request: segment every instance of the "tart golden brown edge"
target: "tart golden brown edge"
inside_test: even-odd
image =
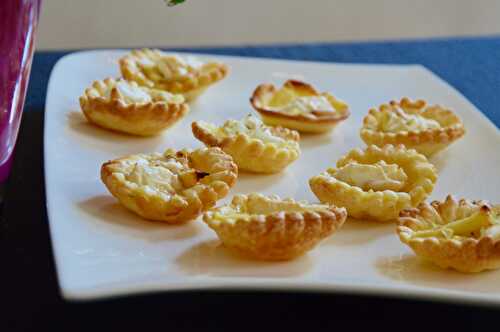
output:
[[[212,209],[205,213],[203,219],[208,226],[215,231],[223,244],[228,248],[249,257],[265,260],[289,260],[301,255],[312,249],[322,240],[331,235],[342,226],[346,219],[347,214],[345,209],[323,204],[312,204],[302,201],[296,201],[292,199],[281,199],[277,196],[265,196],[261,194],[254,193],[247,195],[235,195],[230,204]]]
[[[202,148],[194,150],[177,150],[169,149],[162,153],[141,154],[131,155],[106,162],[101,166],[101,179],[109,191],[125,207],[146,219],[174,224],[181,223],[197,218],[201,213],[214,206],[218,200],[226,196],[229,190],[235,183],[238,171],[236,165],[230,156],[218,148]]]
[[[387,145],[382,148],[372,145],[363,150],[359,149],[352,150],[337,161],[336,168],[330,168],[309,180],[310,188],[321,202],[347,208],[350,217],[361,219],[377,221],[395,221],[398,217],[401,210],[416,206],[432,193],[437,177],[436,168],[428,161],[426,157],[412,149],[408,149],[402,145],[397,146]]]
[[[486,270],[496,269],[500,267],[500,205],[495,206],[485,201],[473,201],[465,199],[457,199],[450,195],[443,201],[434,201],[430,203],[422,203],[415,208],[405,210],[401,212],[397,229],[400,240],[412,249],[416,255],[443,268],[450,268],[462,272],[478,272]]]
[[[269,125],[278,125],[306,133],[323,133],[331,130],[339,123],[348,118],[350,114],[348,105],[344,102],[331,94],[326,92],[320,93],[311,85],[307,83],[295,80],[287,80],[280,89],[271,84],[261,84],[254,91],[250,99],[253,108],[261,115],[263,122]]]
[[[273,173],[280,172],[299,157],[300,153],[300,148],[298,143],[300,136],[298,132],[281,127],[273,127],[264,125],[258,118],[250,115],[241,120],[228,120],[221,127],[204,121],[197,121],[192,123],[192,131],[195,137],[206,145],[219,147],[224,151],[232,156],[241,171],[242,170],[259,173]]]
[[[168,53],[155,49],[142,49],[140,50],[134,50],[119,60],[119,64],[122,75],[128,80],[135,81],[140,85],[167,91],[176,94],[182,94],[188,102],[193,101],[200,95],[210,86],[221,80],[227,76],[229,69],[227,65],[219,62],[208,62],[202,61],[194,57]]]
[[[435,153],[444,149],[460,138],[465,134],[465,129],[463,123],[459,117],[451,110],[439,105],[430,106],[423,100],[419,100],[413,101],[405,97],[398,102],[393,100],[388,104],[381,105],[378,109],[374,108],[370,109],[367,116],[363,119],[363,125],[360,131],[360,136],[367,145],[372,145],[383,146],[387,144],[402,144],[419,152],[427,156],[431,156]]]
[[[189,110],[189,106],[185,103],[183,95],[175,95],[162,91],[139,86],[135,83],[120,79],[107,78],[103,80],[94,81],[91,87],[87,88],[79,100],[82,111],[88,121],[100,127],[111,130],[134,135],[145,136],[156,135],[170,127],[182,118]]]

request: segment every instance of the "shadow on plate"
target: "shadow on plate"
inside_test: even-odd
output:
[[[440,173],[444,170],[444,169],[449,161],[449,148],[445,150],[437,153],[429,158],[429,160],[436,168],[439,174]]]
[[[332,143],[334,134],[330,132],[326,132],[328,133],[318,134],[301,134],[301,136],[300,145],[301,149],[308,149]]]
[[[131,136],[117,132],[101,128],[87,121],[83,114],[78,111],[71,111],[67,113],[67,118],[69,126],[78,133],[95,138],[102,139],[124,140],[125,141],[131,138]]]
[[[90,219],[95,223],[97,227],[104,228],[108,231],[112,231],[115,233],[121,233],[152,242],[156,242],[170,240],[181,240],[193,237],[197,235],[202,231],[201,226],[198,222],[190,222],[180,225],[171,225],[159,222],[149,221],[142,219],[126,209],[119,204],[114,197],[101,195],[102,196],[96,196],[78,203],[78,207],[86,213],[87,213],[95,218]]]
[[[286,181],[287,185],[290,189],[290,195],[293,195],[294,190],[298,189],[298,185],[295,178],[286,176],[287,169],[280,173],[272,174],[260,174],[247,172],[243,171],[239,172],[237,182],[234,191],[242,191],[238,188],[244,188],[244,193],[259,192],[265,193],[266,189],[272,188],[277,185],[282,181]]]
[[[376,270],[386,277],[398,282],[409,283],[418,286],[432,287],[450,290],[475,292],[494,293],[500,294],[500,285],[497,280],[500,278],[500,271],[487,271],[479,273],[461,273],[451,269],[443,269],[429,262],[419,258],[413,254],[401,254],[398,256],[379,258],[375,263]]]
[[[188,249],[176,259],[176,263],[186,272],[192,275],[200,275],[200,274],[216,276],[241,277],[280,278],[293,277],[307,273],[313,267],[313,259],[307,254],[290,261],[276,262],[259,261],[244,257],[232,252],[224,247],[219,240],[210,240],[198,244]]]
[[[124,134],[101,128],[88,122],[81,112],[72,110],[67,113],[67,122],[72,131],[79,136],[79,141],[83,142],[93,148],[98,150],[102,150],[112,148],[118,154],[122,154],[128,151],[135,145],[142,150],[152,151],[161,150],[156,147],[169,145],[168,140],[162,135],[147,137],[136,136]],[[117,148],[123,150],[123,152],[117,151]]]
[[[349,246],[359,246],[378,239],[379,237],[391,234],[395,234],[395,224],[390,222],[384,223],[348,218],[340,230],[331,237],[324,241],[324,245]]]

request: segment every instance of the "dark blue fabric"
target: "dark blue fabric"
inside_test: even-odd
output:
[[[495,123],[499,128],[500,124],[500,63],[500,37],[443,39],[411,41],[350,43],[323,43],[292,45],[252,46],[205,48],[185,48],[176,50],[218,54],[287,59],[345,63],[422,64],[448,82],[462,93]],[[34,59],[31,80],[26,103],[26,109],[43,109],[49,75],[52,68],[58,59],[69,52],[36,52]]]

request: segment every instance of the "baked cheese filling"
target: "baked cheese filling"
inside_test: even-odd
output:
[[[467,217],[447,223],[443,225],[437,224],[434,228],[417,231],[412,236],[416,238],[437,237],[451,239],[461,239],[465,237],[469,237],[478,238],[488,236],[495,240],[500,240],[500,211],[497,209],[492,209],[486,206],[483,206],[476,212]]]
[[[232,223],[238,220],[249,220],[252,216],[259,215],[267,215],[278,212],[296,212],[300,213],[309,212],[328,212],[327,206],[318,204],[301,204],[298,202],[276,201],[265,202],[249,200],[245,205],[232,206],[232,205],[220,207],[214,215],[214,220]]]
[[[271,127],[264,125],[260,119],[251,115],[249,115],[241,120],[227,120],[220,128],[214,125],[209,123],[202,122],[204,127],[216,135],[224,137],[235,136],[239,134],[245,134],[252,138],[258,139],[264,142],[273,143],[280,145],[284,145],[287,144],[287,140],[274,134],[271,130]]]
[[[336,111],[332,106],[328,99],[324,96],[305,96],[296,98],[286,105],[278,109],[280,111],[288,114],[295,115],[307,114],[313,112],[328,112],[335,113]]]
[[[195,57],[190,56],[182,57],[175,55],[169,55],[165,54],[154,60],[147,58],[142,58],[137,62],[146,75],[151,79],[157,81],[171,81],[178,80],[190,74],[198,71],[203,67],[204,63]]]
[[[198,70],[203,66],[202,62],[193,57],[189,57],[183,58],[176,56],[165,56],[159,59],[157,66],[159,70],[162,74],[165,79],[169,80],[173,80],[178,79],[189,74]]]
[[[113,89],[116,89],[119,94],[124,102],[128,104],[133,103],[148,103],[152,101],[150,94],[146,92],[146,89],[140,87],[134,82],[130,82],[120,79],[113,85],[108,86],[108,88],[105,93],[105,97],[110,100]]]
[[[132,168],[131,172],[125,175],[125,179],[142,187],[147,191],[159,192],[160,193],[172,195],[181,190],[185,189],[184,183],[179,175],[183,172],[189,171],[189,168],[174,159],[164,161],[160,160],[150,161],[146,159],[139,159]]]
[[[413,131],[423,131],[429,129],[437,129],[442,126],[435,120],[431,119],[415,114],[410,114],[399,108],[397,108],[396,111],[385,112],[383,121],[381,123],[381,131],[388,132]]]
[[[184,97],[181,95],[168,93],[168,92],[155,89],[150,89],[138,86],[136,82],[132,82],[120,79],[113,85],[108,86],[104,94],[105,99],[111,99],[112,92],[115,88],[121,98],[126,104],[143,104],[153,102],[163,101],[170,103],[180,104],[184,102]]]
[[[360,164],[354,161],[336,170],[336,172],[332,175],[337,179],[350,185],[361,188],[366,191],[370,190],[379,191],[387,190],[400,191],[405,185],[408,178],[405,172],[399,165],[393,164],[388,164],[383,160],[373,164]]]

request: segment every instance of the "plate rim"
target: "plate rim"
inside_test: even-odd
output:
[[[165,288],[164,284],[149,282],[136,285],[135,281],[119,282],[114,286],[102,286],[91,290],[87,288],[69,287],[65,284],[55,241],[53,221],[55,206],[52,210],[49,195],[50,182],[46,165],[47,153],[45,148],[48,143],[49,135],[47,128],[49,108],[56,70],[65,63],[75,57],[109,52],[116,53],[126,53],[130,49],[98,49],[72,52],[63,56],[56,62],[51,71],[47,86],[44,114],[43,157],[45,193],[45,204],[49,228],[50,245],[52,249],[59,291],[64,299],[72,301],[87,301],[143,294],[198,291],[267,291],[334,294],[344,294],[374,296],[443,302],[450,302],[481,306],[491,306],[500,307],[500,296],[496,299],[481,293],[462,292],[433,287],[412,286],[408,287],[396,284],[389,286],[380,286],[356,284],[334,284],[322,282],[306,282],[294,279],[290,281],[276,280],[264,278],[254,279],[246,277],[229,278],[211,277],[207,280],[190,279],[177,284],[173,287]],[[392,69],[400,68],[415,70],[438,82],[445,88],[450,89],[479,116],[480,121],[489,128],[489,130],[500,138],[500,130],[491,119],[477,107],[457,89],[428,68],[420,64],[341,63],[326,61],[317,61],[248,56],[222,55],[202,52],[172,51],[172,53],[220,58],[226,58],[264,62],[288,62],[311,65],[359,66]],[[252,284],[244,282],[249,280],[253,280]]]

